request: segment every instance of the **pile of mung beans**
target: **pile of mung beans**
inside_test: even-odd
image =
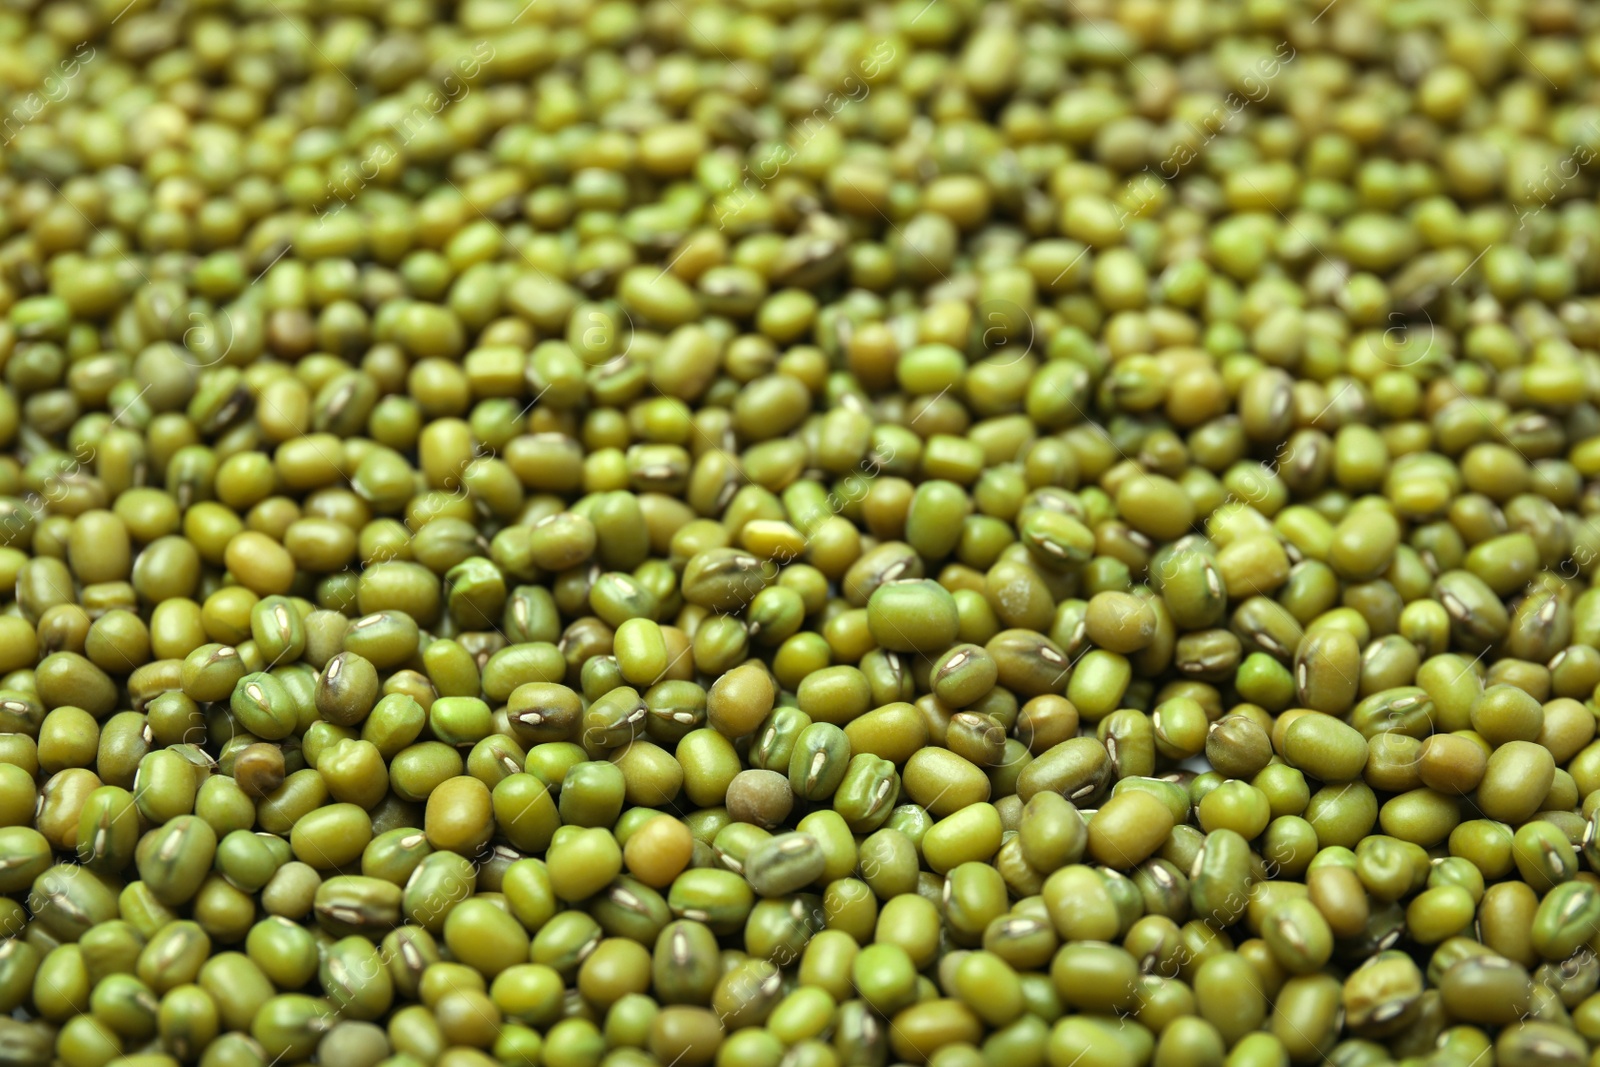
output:
[[[1600,5],[1564,0],[26,0],[0,15],[0,1067],[1302,1067],[1596,1067],[1600,1056],[1600,222]]]

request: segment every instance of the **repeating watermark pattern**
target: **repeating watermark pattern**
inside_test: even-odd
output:
[[[226,359],[233,350],[236,334],[232,311],[224,306],[210,309],[186,309],[181,324],[183,328],[180,342],[181,358],[191,366],[198,370],[217,365]]]
[[[340,214],[390,164],[400,158],[401,152],[448,107],[466,97],[497,52],[489,41],[479,41],[470,55],[456,60],[454,73],[446,74],[436,86],[425,89],[414,103],[401,104],[399,112],[388,121],[389,136],[379,139],[361,161],[326,180],[328,202],[312,208],[321,225]]]
[[[1600,958],[1589,944],[1582,944],[1571,956],[1559,961],[1545,961],[1529,978],[1529,993],[1535,994],[1535,987],[1543,986],[1551,996],[1549,1001],[1532,994],[1528,1008],[1518,1013],[1515,1019],[1500,1026],[1501,1034],[1514,1027],[1533,1022],[1551,1022],[1549,1003],[1553,1000],[1558,1009],[1562,1006],[1561,991],[1575,986],[1594,988],[1594,971],[1600,964]],[[1568,1056],[1566,1049],[1553,1042],[1543,1041],[1532,1046],[1536,1055],[1543,1055],[1553,1061]],[[1467,1066],[1475,1067],[1494,1055],[1495,1045],[1486,1043],[1484,1047]],[[1453,963],[1452,968],[1484,957],[1473,955]],[[1504,958],[1495,953],[1487,959]]]
[[[1366,337],[1367,349],[1384,364],[1395,369],[1404,369],[1418,365],[1434,357],[1437,351],[1438,335],[1433,319],[1424,306],[1437,294],[1437,290],[1419,294],[1414,302],[1415,306],[1409,311],[1391,310],[1384,319],[1389,325],[1380,332],[1369,331]]]
[[[1084,1016],[1119,1031],[1131,1024],[1141,1026],[1145,1025],[1139,1018],[1144,983],[1152,979],[1177,980],[1189,966],[1195,963],[1199,952],[1205,947],[1185,938],[1173,946],[1170,954],[1159,955],[1152,953],[1139,961],[1139,977],[1130,980],[1123,988],[1121,997],[1105,997],[1106,1002],[1116,1004],[1107,1013],[1083,1012]],[[1224,917],[1243,914],[1249,905],[1253,886],[1276,878],[1283,869],[1280,864],[1269,858],[1262,860],[1260,877],[1252,879],[1243,891],[1231,889],[1218,901],[1211,904],[1208,915],[1195,916],[1219,932],[1233,924]],[[1062,1067],[1071,1067],[1095,1050],[1091,1047],[1084,1047]],[[1204,845],[1189,877],[1197,878],[1204,855]],[[1316,1045],[1290,1020],[1284,1019],[1312,1048]],[[1263,984],[1256,984],[1264,1002],[1271,1003]],[[1116,871],[1110,874],[1121,877]]]
[[[1528,202],[1514,206],[1517,216],[1517,232],[1522,233],[1526,230],[1529,219],[1537,215],[1570,191],[1583,172],[1600,154],[1587,143],[1580,143],[1556,163],[1554,172],[1548,163],[1541,166],[1537,182],[1531,177],[1524,179],[1523,190]],[[1583,129],[1591,141],[1600,141],[1600,131],[1591,123]]]
[[[1265,100],[1271,93],[1272,83],[1286,66],[1296,58],[1296,50],[1286,42],[1279,45],[1272,56],[1260,59],[1242,80],[1243,94],[1232,90],[1198,122],[1187,121],[1195,144],[1183,139],[1162,161],[1146,166],[1129,177],[1126,184],[1138,210],[1144,210],[1155,202],[1166,182],[1176,179],[1183,170],[1196,161],[1215,138],[1226,132],[1235,118],[1249,107]],[[1132,211],[1119,207],[1119,223],[1123,228]]]
[[[45,112],[51,105],[63,102],[71,95],[84,68],[94,60],[98,53],[92,45],[84,41],[69,57],[60,61],[44,79],[38,90],[29,93],[14,107],[0,124],[3,137],[0,144],[10,145],[19,132]]]
[[[1159,201],[1167,187],[1185,168],[1196,161],[1215,138],[1224,133],[1235,118],[1249,107],[1262,102],[1270,95],[1273,82],[1285,67],[1297,57],[1297,50],[1287,42],[1282,42],[1274,50],[1271,56],[1260,58],[1241,80],[1242,93],[1232,90],[1197,123],[1190,121],[1189,126],[1195,142],[1181,141],[1159,162],[1146,165],[1129,176],[1124,183],[1125,194],[1114,206],[1118,231],[1126,230],[1129,219],[1145,212]],[[1056,286],[1092,249],[1088,244],[1050,281],[1049,288]]]
[[[458,68],[390,124],[400,147],[381,139],[362,161],[328,182],[329,203],[315,210],[321,224],[340,213],[443,111],[466,95],[495,50],[484,41]],[[875,76],[894,58],[894,48],[886,42],[859,68],[865,77],[847,76],[840,91],[827,93],[822,104],[792,124],[787,141],[773,145],[754,163],[748,163],[716,221],[724,229],[750,199],[777,179],[815,137],[851,105],[866,99]],[[1295,50],[1285,42],[1270,58],[1260,60],[1238,92],[1231,92],[1200,121],[1188,124],[1193,135],[1158,164],[1149,165],[1128,180],[1133,205],[1119,205],[1119,226],[1157,197],[1156,180],[1172,181],[1247,108],[1266,99],[1281,68],[1295,59]],[[804,540],[799,548],[787,546],[739,574],[748,584],[746,600],[777,580],[783,566],[803,557],[823,522],[864,500],[876,476],[896,461],[892,445],[873,449],[808,515],[792,516]],[[776,969],[768,974],[753,968],[739,971],[725,989],[733,1005],[716,1012],[724,1027],[748,1002],[780,995],[782,970],[797,962],[810,935],[826,927],[830,909],[809,893],[794,895],[788,920],[797,936],[782,942],[766,960]],[[1384,364],[1398,369],[1412,366],[1434,348],[1435,328],[1421,298],[1415,310],[1389,312],[1386,329],[1369,334],[1364,343]],[[1032,353],[1037,330],[1030,314],[1009,301],[988,300],[976,307],[983,348],[1004,367],[1014,364]],[[187,306],[177,311],[185,361],[200,369],[224,360],[233,348],[235,329],[229,309],[196,310]],[[592,350],[613,350],[611,361],[598,369],[625,368],[635,333],[625,308],[590,306],[580,327],[583,346]],[[407,919],[428,927],[471,894],[484,865],[507,858],[491,851],[467,859],[470,874],[407,906]],[[1231,482],[1225,506],[1256,507],[1266,502],[1278,472],[1301,458],[1292,437],[1260,465],[1260,474]],[[1596,154],[1580,145],[1535,187],[1531,179],[1525,191],[1534,194],[1527,211],[1518,212],[1518,231],[1564,192]],[[54,81],[26,99],[5,123],[7,142],[50,103],[67,98],[81,66],[95,59],[94,49],[63,65]],[[88,444],[79,447],[46,481],[39,497],[45,506],[64,501],[94,454]],[[1195,960],[1196,949],[1184,941],[1168,956],[1140,961],[1144,977],[1176,978]],[[371,981],[405,951],[404,943],[384,943],[356,961],[354,982]],[[1596,557],[1589,545],[1578,545],[1559,570],[1567,578],[1588,572]],[[443,490],[456,499],[471,496],[465,466],[444,479]],[[1212,914],[1241,914],[1251,899],[1248,891],[1229,893]],[[873,893],[867,884],[851,879],[841,889],[847,904]],[[1121,1027],[1138,1020],[1135,1008],[1123,1007],[1100,1020]],[[1559,967],[1574,973],[1594,961],[1587,946]],[[852,873],[870,883],[878,872],[876,859],[866,856]],[[28,519],[13,511],[0,518],[0,527],[16,533]],[[524,419],[544,396],[549,387],[538,388],[518,415]],[[475,443],[471,461],[496,458],[494,448]],[[1403,728],[1402,708],[1391,707],[1386,728]],[[1280,873],[1279,864],[1267,858],[1260,876],[1268,880]],[[1081,621],[1071,649],[1088,652]],[[585,733],[585,748],[603,749],[595,729]],[[1027,756],[1018,749],[995,766],[1004,767]],[[1054,680],[1058,689],[1077,659],[1073,657]],[[347,1007],[334,999],[329,1027]],[[424,517],[407,514],[404,521],[411,533]],[[1137,1003],[1139,986],[1129,986],[1124,1002]],[[730,470],[743,477],[737,458],[730,456]],[[739,486],[730,479],[724,505]]]
[[[745,164],[735,185],[721,196],[724,202],[717,213],[717,227],[722,230],[746,207],[753,198],[779,177],[807,145],[846,108],[865,99],[870,93],[871,83],[894,58],[896,53],[892,44],[886,41],[878,44],[871,55],[859,64],[857,73],[847,75],[842,79],[841,90],[826,93],[821,104],[803,116],[791,122],[788,139],[771,144],[759,159]]]
[[[77,485],[93,476],[91,466],[97,457],[93,441],[81,441],[70,452],[62,454],[59,460],[44,476],[38,490],[29,494],[20,506],[8,506],[0,514],[0,543],[11,543],[31,527],[39,515],[68,500]],[[113,425],[117,423],[125,412],[134,406],[152,386],[147,384],[141,391],[111,412]]]
[[[1591,544],[1581,543],[1575,545],[1570,555],[1566,557],[1556,569],[1558,574],[1570,580],[1590,573],[1596,561],[1600,559],[1600,552]]]
[[[1183,169],[1196,161],[1207,146],[1227,129],[1234,119],[1248,107],[1262,102],[1270,95],[1272,82],[1286,65],[1296,58],[1297,52],[1288,42],[1281,42],[1271,56],[1258,59],[1252,69],[1239,78],[1241,91],[1228,90],[1222,102],[1211,109],[1199,123],[1189,122],[1190,130],[1200,141],[1196,146],[1182,141],[1157,167],[1161,176],[1169,181],[1176,178]]]
[[[1031,314],[1013,301],[1000,297],[985,297],[978,300],[974,310],[977,327],[981,327],[979,342],[986,362],[998,367],[1011,367],[1032,354],[1040,332]]]

